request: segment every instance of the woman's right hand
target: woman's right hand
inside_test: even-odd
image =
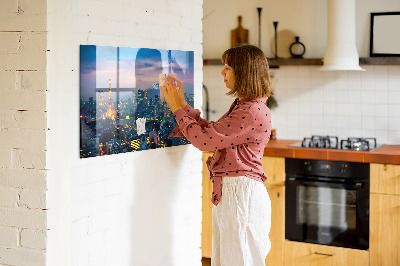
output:
[[[167,77],[170,82],[176,82],[178,89],[179,87],[178,93],[179,101],[181,106],[184,108],[186,107],[187,103],[185,99],[185,89],[181,81],[175,77],[174,76],[173,74],[169,74],[168,77]]]

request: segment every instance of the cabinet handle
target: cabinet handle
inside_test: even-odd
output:
[[[332,257],[336,255],[334,254],[330,254],[324,253],[314,252],[314,254],[318,255],[331,256],[332,256]]]

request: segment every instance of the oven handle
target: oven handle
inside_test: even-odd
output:
[[[363,183],[361,182],[352,183],[342,182],[338,182],[326,181],[326,182],[319,180],[313,181],[305,180],[302,178],[292,177],[288,177],[287,180],[288,181],[300,183],[306,185],[314,185],[314,186],[319,184],[326,185],[331,185],[329,184],[345,186],[346,187],[356,189],[360,189],[363,187]]]

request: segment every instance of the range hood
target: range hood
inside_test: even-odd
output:
[[[319,70],[326,71],[334,71],[347,70],[366,71],[359,66],[359,57],[356,46],[356,21],[355,17],[356,13],[355,6],[356,8],[355,0],[328,0],[328,40],[327,47],[325,52],[323,65]]]

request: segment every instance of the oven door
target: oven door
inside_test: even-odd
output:
[[[296,241],[360,249],[367,250],[369,246],[369,187],[368,183],[354,183],[323,181],[317,179],[310,181],[310,178],[286,177],[286,205],[285,212],[286,218],[285,229],[286,239]]]

